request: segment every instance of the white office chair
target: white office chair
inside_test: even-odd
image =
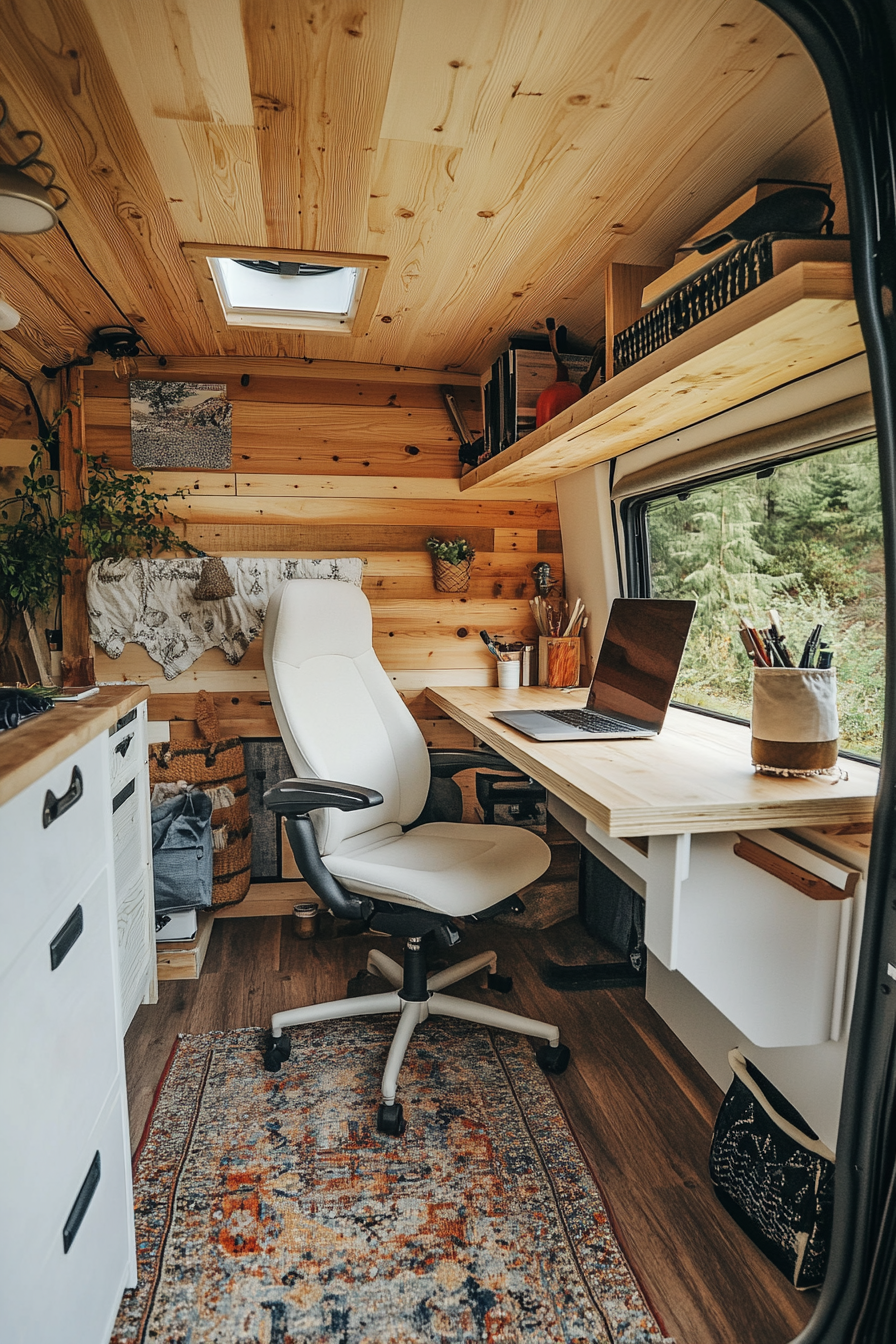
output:
[[[440,993],[443,988],[488,967],[490,988],[509,990],[511,982],[497,976],[496,955],[489,951],[427,977],[424,936],[449,947],[460,939],[454,920],[479,920],[508,909],[523,909],[514,892],[539,877],[551,862],[548,846],[531,832],[510,827],[428,822],[423,816],[432,776],[445,780],[472,766],[512,770],[502,758],[485,751],[427,751],[421,732],[373,652],[371,608],[359,589],[342,581],[296,580],[283,582],[268,605],[265,623],[264,660],[273,707],[290,760],[299,778],[287,780],[265,794],[265,806],[286,819],[286,831],[304,879],[337,917],[364,921],[367,927],[406,938],[403,968],[377,950],[369,951],[366,969],[391,983],[393,991],[309,1006],[275,1014],[264,1062],[274,1072],[291,1051],[283,1028],[311,1022],[386,1013],[400,1014],[383,1077],[377,1127],[384,1133],[401,1134],[405,1127],[402,1106],[395,1103],[398,1074],[413,1032],[429,1015],[445,1015],[543,1039],[537,1060],[545,1070],[561,1073],[570,1059],[557,1027]]]

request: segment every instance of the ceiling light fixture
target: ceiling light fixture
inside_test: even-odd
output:
[[[54,186],[56,171],[53,166],[38,157],[43,147],[43,139],[37,131],[24,130],[16,133],[18,139],[36,135],[38,143],[33,151],[14,164],[0,164],[0,233],[21,234],[41,233],[54,227],[58,222],[58,213],[68,201],[68,194],[60,187]],[[46,169],[49,175],[48,180],[42,185],[22,170],[33,166]],[[0,97],[0,129],[7,122],[7,105]],[[61,194],[62,201],[54,201],[50,194],[51,189]]]
[[[116,378],[123,379],[134,377],[138,374],[139,368],[136,361],[141,352],[139,343],[143,338],[130,326],[108,326],[97,329],[88,347],[89,354],[101,353],[109,357],[113,362],[113,368]]]
[[[11,330],[17,326],[21,319],[20,313],[0,297],[0,331],[6,331]]]

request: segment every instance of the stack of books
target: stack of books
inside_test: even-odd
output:
[[[535,429],[536,404],[540,393],[556,381],[556,364],[544,338],[515,337],[510,340],[510,348],[497,359],[483,379],[484,460],[491,457]],[[578,383],[586,374],[591,364],[591,355],[562,354],[572,382]],[[532,348],[534,341],[544,345],[544,349]]]

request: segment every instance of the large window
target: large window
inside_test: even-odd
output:
[[[837,672],[842,748],[879,759],[881,749],[884,681],[884,560],[876,442],[872,440],[832,450],[648,502],[643,511],[651,592],[656,596],[695,597],[699,605],[675,693],[676,700],[735,716],[749,718],[752,668],[738,634],[740,614],[761,628],[769,625],[768,607],[776,608],[790,648],[798,656],[814,624],[823,623],[822,638],[830,644]]]

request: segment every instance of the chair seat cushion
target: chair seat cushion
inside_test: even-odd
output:
[[[450,823],[433,823],[382,839],[368,847],[352,847],[350,852],[335,852],[323,857],[325,865],[350,892],[377,898],[420,906],[460,918],[485,910],[537,879],[548,867],[552,856],[546,843],[530,831],[503,826]]]

